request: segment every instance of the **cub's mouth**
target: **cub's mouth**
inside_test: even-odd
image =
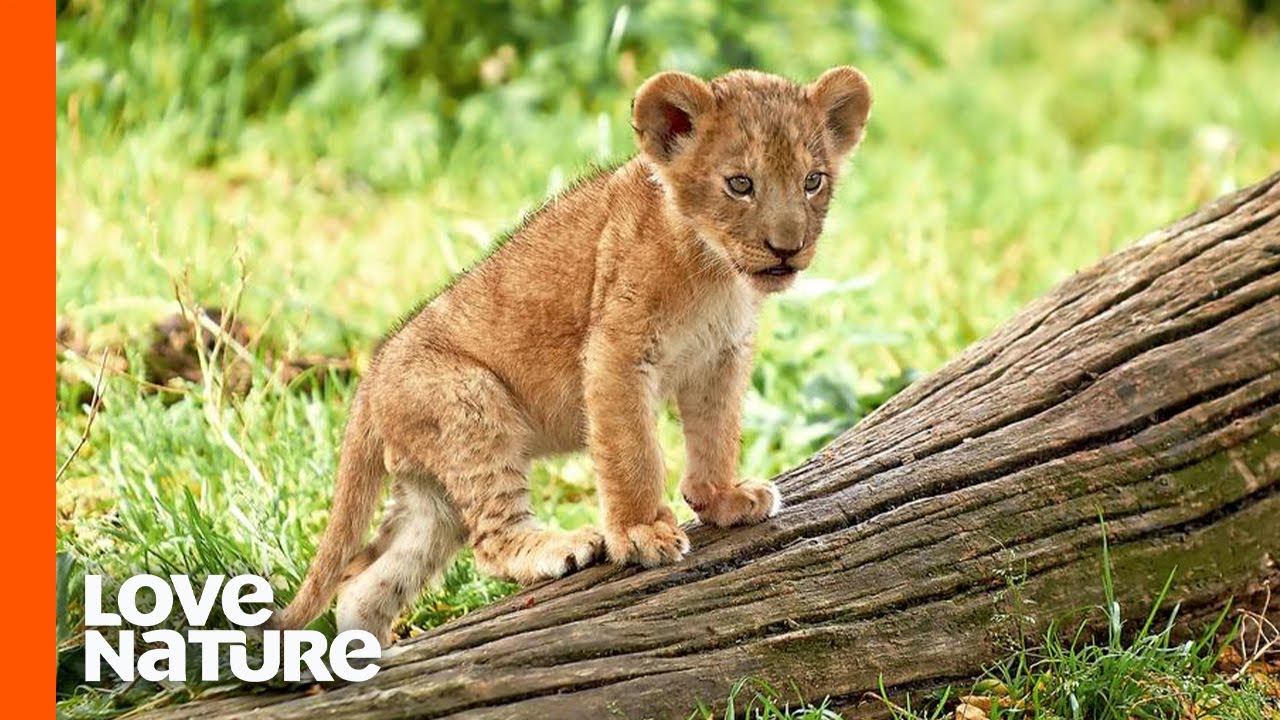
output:
[[[764,293],[770,293],[779,292],[788,288],[793,282],[800,269],[784,263],[779,264],[755,271],[748,274],[751,284]]]
[[[791,276],[798,272],[798,269],[789,265],[781,263],[758,271],[752,274],[759,276],[784,277]]]

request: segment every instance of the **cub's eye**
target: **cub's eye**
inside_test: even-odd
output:
[[[752,193],[753,187],[753,182],[749,177],[743,176],[733,176],[726,180],[727,186],[731,193],[740,196],[746,196]]]
[[[813,194],[819,191],[823,186],[825,174],[815,171],[808,174],[804,182],[804,189],[808,194]]]

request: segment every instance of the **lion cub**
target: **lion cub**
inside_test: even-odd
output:
[[[318,616],[339,584],[338,628],[367,630],[386,639],[397,615],[469,540],[481,571],[524,583],[563,576],[600,559],[651,566],[680,560],[690,544],[664,499],[664,465],[654,422],[660,402],[673,397],[683,423],[688,463],[679,490],[702,521],[719,527],[758,522],[779,511],[780,495],[770,483],[737,481],[741,399],[750,370],[755,317],[763,296],[785,289],[812,261],[841,160],[861,139],[872,101],[869,86],[859,70],[839,66],[805,86],[763,72],[735,71],[708,82],[677,72],[660,73],[638,88],[632,118],[640,154],[622,166],[592,176],[546,204],[505,244],[414,315],[377,349],[350,409],[330,519],[307,577],[295,599],[273,622],[278,627],[300,627]],[[525,474],[534,457],[589,447],[597,473],[604,527],[561,532],[540,528],[532,517]],[[387,475],[394,476],[393,501],[373,541],[360,548]]]

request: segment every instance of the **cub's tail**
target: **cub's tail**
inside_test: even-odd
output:
[[[361,549],[364,537],[376,510],[386,472],[384,465],[381,440],[375,435],[365,404],[358,394],[345,432],[333,503],[328,523],[305,579],[292,601],[282,610],[274,612],[268,627],[282,630],[303,628],[324,611],[342,579],[344,570]]]

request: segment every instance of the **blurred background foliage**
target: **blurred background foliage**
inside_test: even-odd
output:
[[[58,104],[63,111],[71,99],[93,135],[119,133],[156,120],[179,120],[205,142],[197,150],[217,154],[235,148],[244,120],[275,112],[348,113],[393,94],[407,99],[455,133],[466,107],[483,95],[504,105],[543,111],[570,102],[587,112],[610,110],[609,100],[655,70],[675,68],[709,76],[734,67],[789,68],[810,74],[855,54],[858,58],[912,56],[936,66],[942,59],[929,34],[928,15],[954,12],[947,2],[932,9],[906,0],[724,1],[655,0],[639,3],[550,0],[477,0],[470,2],[391,0],[58,0]],[[1242,33],[1273,28],[1280,9],[1277,0],[1163,0],[1136,14],[1131,31],[1154,45],[1172,33],[1206,33],[1209,49],[1228,56],[1241,46]]]
[[[709,76],[737,67],[755,67],[807,81],[834,64],[857,64],[870,78],[877,96],[868,135],[837,191],[817,262],[793,293],[769,301],[761,317],[756,368],[745,406],[742,475],[769,476],[807,457],[917,376],[950,358],[1062,278],[1220,194],[1280,168],[1280,3],[1275,0],[1074,0],[1063,2],[885,0],[573,2],[558,0],[57,0],[57,423],[59,586],[60,641],[75,654],[82,572],[258,572],[272,575],[282,600],[296,587],[323,524],[352,378],[336,372],[317,388],[281,378],[268,358],[328,356],[360,369],[378,336],[405,310],[483,253],[495,237],[589,166],[631,155],[630,94],[651,73],[674,68]],[[197,305],[238,311],[248,328],[248,375],[231,382],[205,357],[204,377],[157,380],[146,368],[160,319]],[[569,528],[596,518],[590,463],[571,457],[539,464],[534,473],[535,509],[546,522]],[[422,597],[402,630],[411,634],[511,590],[478,577],[464,557],[441,590]],[[82,715],[110,714],[129,704],[115,691],[81,692],[71,671],[64,711]],[[673,486],[682,466],[679,427],[666,415],[661,426]],[[91,402],[102,348],[114,348],[98,409]]]
[[[862,56],[907,52],[936,61],[932,47],[911,29],[911,12],[898,0],[815,3],[659,0],[641,3],[530,0],[427,1],[277,0],[192,0],[185,2],[59,0],[58,103],[81,132],[102,139],[157,122],[173,123],[183,134],[182,148],[197,162],[211,163],[242,148],[244,122],[272,114],[321,115],[336,124],[374,103],[393,103],[400,112],[396,133],[444,153],[477,118],[496,113],[509,118],[552,111],[607,112],[646,75],[665,67],[711,76],[733,67],[797,67],[795,49],[802,46],[813,53],[800,67],[810,74],[837,62],[853,48]],[[409,184],[421,177],[405,168],[371,168],[363,164],[349,169],[370,174],[381,188]],[[823,54],[813,44],[816,28],[828,28],[850,36]],[[325,154],[323,127],[306,126],[311,153]]]

